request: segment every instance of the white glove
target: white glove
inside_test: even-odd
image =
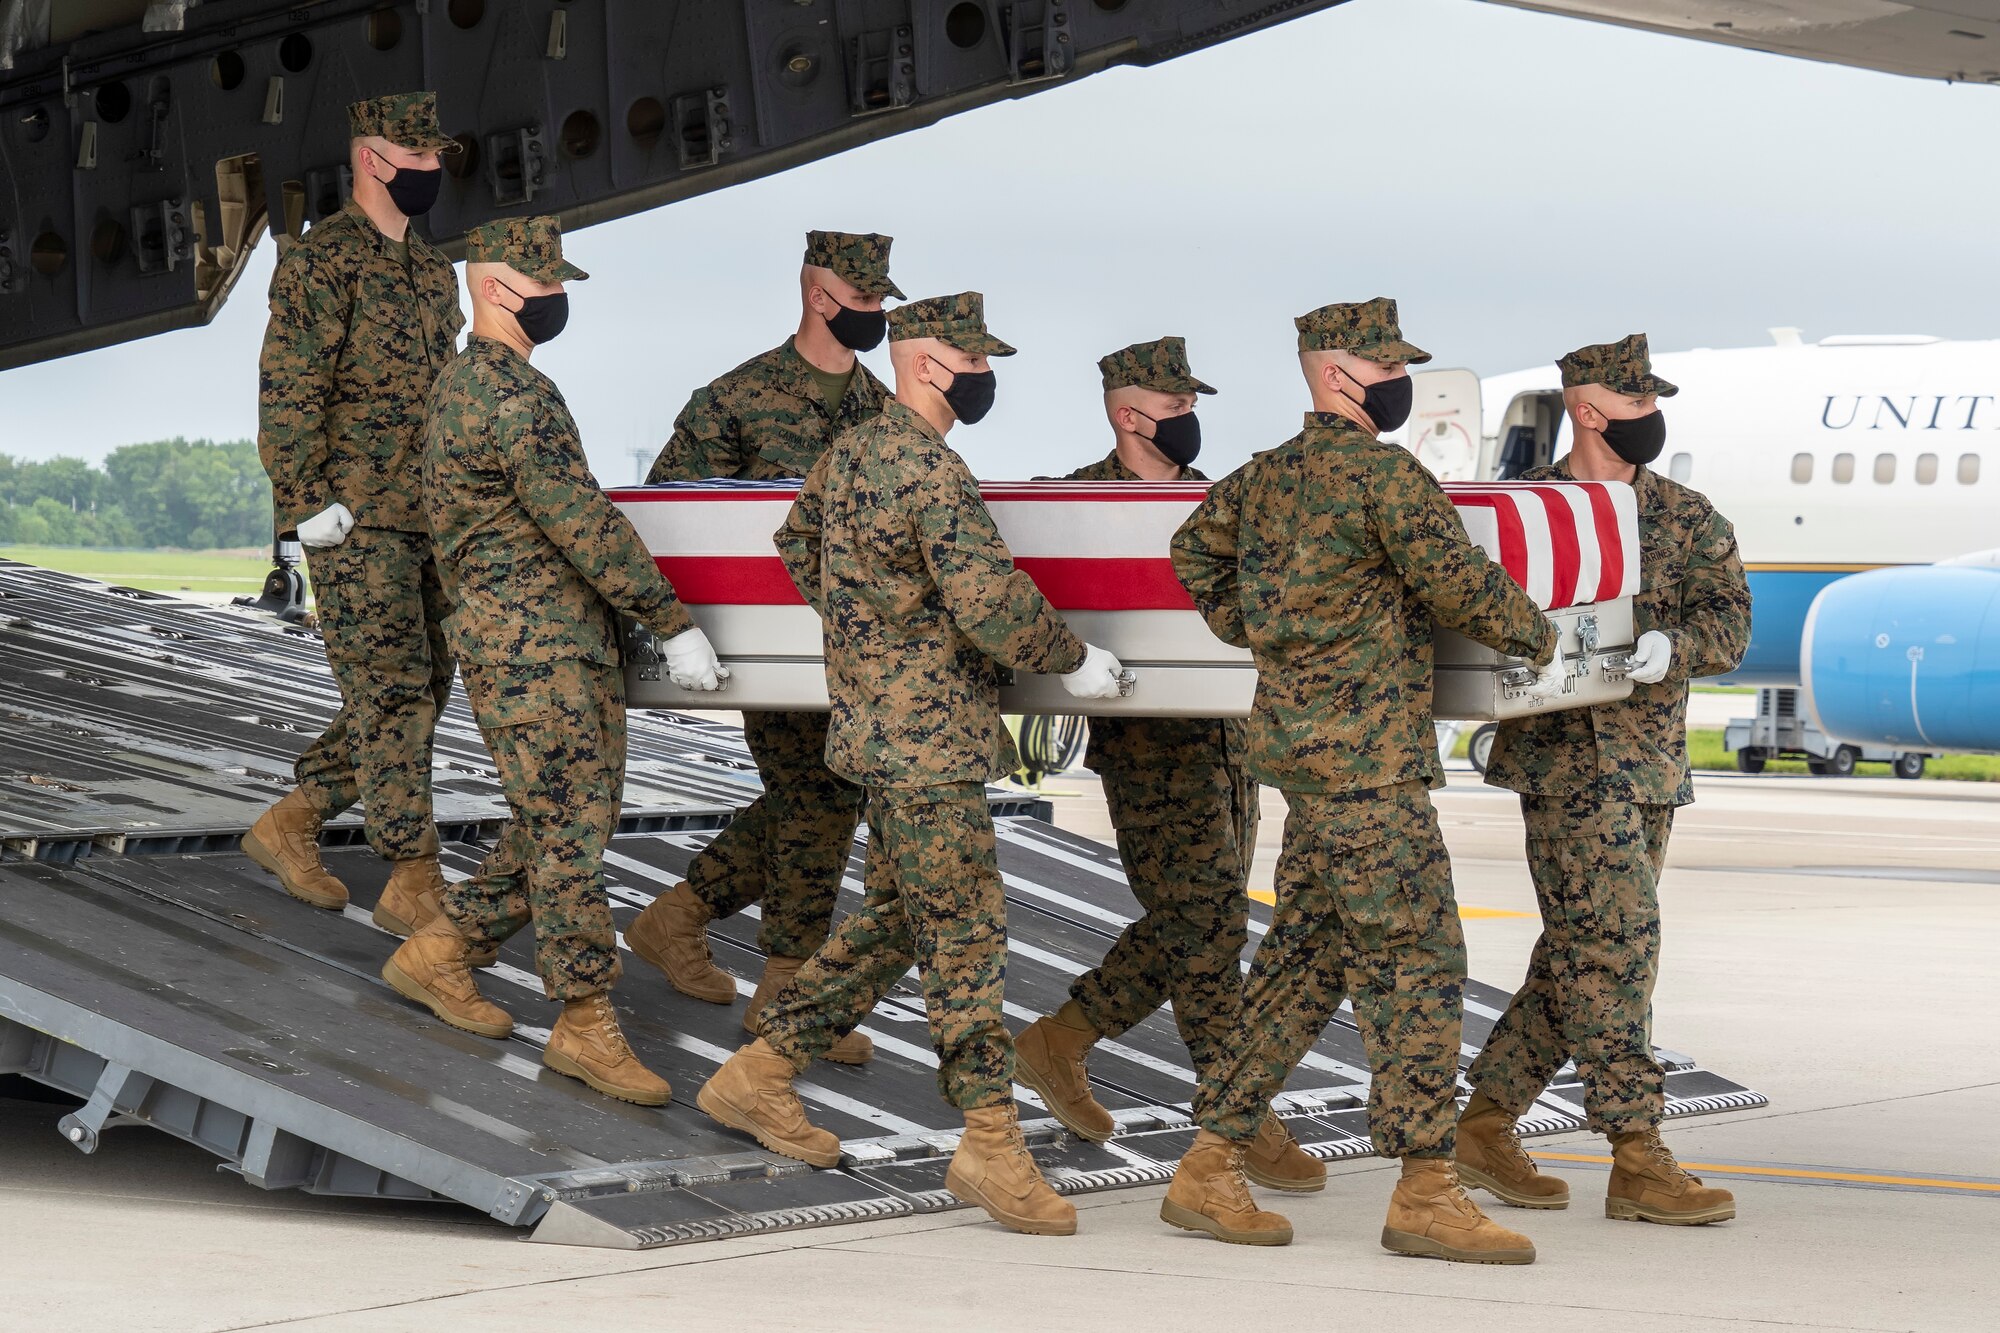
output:
[[[1086,658],[1080,667],[1061,676],[1061,681],[1066,691],[1073,697],[1089,699],[1109,699],[1119,697],[1120,691],[1118,678],[1123,669],[1118,659],[1108,651],[1094,645],[1086,644]]]
[[[316,548],[332,548],[342,544],[354,526],[353,515],[343,504],[336,502],[318,514],[299,523],[297,530],[298,539],[304,546]]]
[[[1561,694],[1569,675],[1568,664],[1559,644],[1549,664],[1534,669],[1536,673],[1534,681],[1523,691],[1527,698],[1536,702],[1545,702]]]
[[[1657,629],[1640,634],[1630,659],[1626,674],[1636,683],[1648,685],[1661,682],[1667,675],[1673,656],[1673,644],[1669,636]]]
[[[682,632],[660,645],[661,656],[673,684],[682,689],[704,691],[721,690],[731,673],[720,662],[708,638],[699,627]]]

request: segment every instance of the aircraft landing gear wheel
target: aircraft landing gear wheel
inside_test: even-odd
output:
[[[1476,771],[1483,775],[1487,769],[1497,731],[1497,724],[1487,723],[1477,728],[1468,742],[1467,755]]]
[[[1738,771],[1747,774],[1756,774],[1764,771],[1767,761],[1766,756],[1747,747],[1735,751],[1735,763]]]
[[[1895,776],[1900,779],[1913,780],[1923,777],[1926,765],[1926,757],[1921,754],[1901,754],[1894,760],[1893,769]]]

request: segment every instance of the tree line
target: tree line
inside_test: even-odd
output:
[[[174,439],[120,446],[98,466],[70,456],[35,462],[0,454],[0,545],[36,545],[204,549],[268,545],[272,534],[272,496],[254,442]]]

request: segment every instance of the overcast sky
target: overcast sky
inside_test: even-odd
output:
[[[983,477],[1017,477],[1075,466],[1108,447],[1094,361],[1107,350],[1170,332],[1187,336],[1195,372],[1223,391],[1203,404],[1206,467],[1217,475],[1295,431],[1303,401],[1290,317],[1327,301],[1396,296],[1407,335],[1449,364],[1492,374],[1546,362],[1574,346],[1647,330],[1656,350],[1760,344],[1772,325],[1802,325],[1808,338],[1862,331],[1993,337],[2000,314],[1993,229],[2000,199],[1991,146],[2000,138],[2000,89],[1919,82],[1457,0],[1358,0],[1151,70],[1116,70],[779,175],[573,234],[567,249],[595,278],[574,288],[569,332],[536,355],[571,403],[601,481],[630,482],[635,448],[655,450],[691,389],[786,336],[797,322],[796,273],[804,229],[817,226],[894,234],[894,276],[911,297],[983,289],[992,329],[1022,351],[1001,364],[996,410],[952,439]],[[255,432],[255,367],[272,253],[269,242],[214,325],[0,374],[0,453],[97,457],[121,443],[170,436],[250,438]],[[867,359],[887,377],[886,348]]]

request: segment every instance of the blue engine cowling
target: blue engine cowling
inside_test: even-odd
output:
[[[1809,714],[1825,734],[1842,740],[1926,752],[1979,750],[2000,752],[2000,570],[1945,565],[1876,570],[1841,579],[1817,594],[1806,620],[1801,649],[1802,686]]]

